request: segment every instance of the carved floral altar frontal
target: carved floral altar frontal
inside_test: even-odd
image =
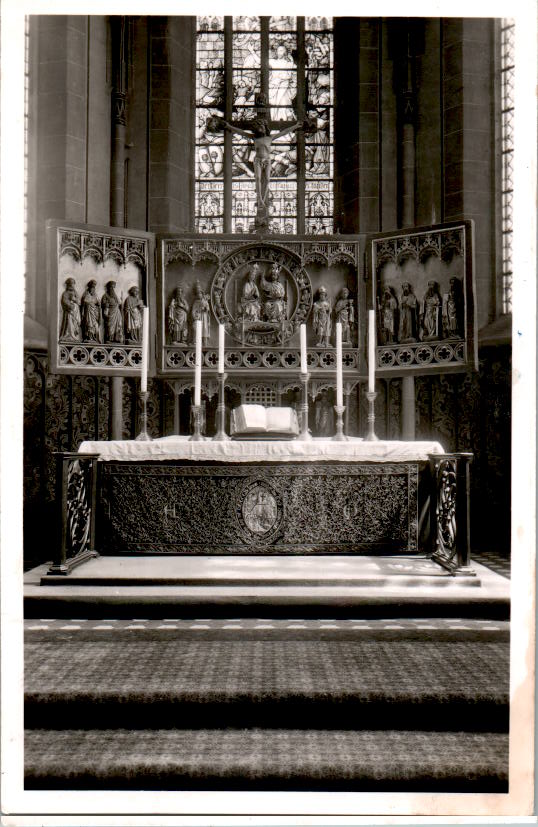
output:
[[[200,441],[192,441],[186,436],[171,436],[147,442],[133,440],[111,441],[84,441],[78,450],[82,453],[97,453],[102,461],[184,460],[195,461],[249,462],[256,461],[298,462],[328,461],[345,462],[419,462],[428,460],[428,454],[441,454],[445,452],[439,442],[431,441],[385,441],[369,442],[355,437],[343,442],[322,438],[315,438],[310,441],[266,441],[262,440],[218,442],[208,438]]]

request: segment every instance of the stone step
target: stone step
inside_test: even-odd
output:
[[[408,617],[458,616],[504,618],[509,616],[510,582],[480,564],[473,565],[475,576],[454,577],[424,557],[366,557],[336,555],[332,556],[225,557],[211,556],[103,557],[88,561],[66,576],[49,576],[47,566],[36,567],[25,575],[25,617],[108,616],[159,616],[164,611],[178,617],[245,615],[261,617],[303,616]]]
[[[504,733],[451,732],[396,730],[352,730],[231,728],[173,729],[150,730],[34,729],[25,732],[25,789],[139,789],[178,790],[182,789],[241,790],[313,790],[504,793],[508,790],[508,735]]]
[[[313,721],[324,728],[399,728],[506,731],[508,727],[509,675],[509,630],[450,631],[384,630],[313,630],[307,635],[301,628],[273,630],[163,630],[151,629],[27,630],[25,644],[25,725],[34,727],[129,728],[203,726],[227,727],[310,728]]]

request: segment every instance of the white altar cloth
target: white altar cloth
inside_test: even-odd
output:
[[[84,441],[79,448],[79,453],[99,453],[99,459],[105,461],[179,460],[237,462],[268,461],[280,462],[315,461],[414,462],[428,460],[428,454],[441,454],[445,452],[439,442],[431,441],[365,441],[359,438],[350,438],[346,441],[336,441],[325,438],[315,438],[310,441],[291,440],[287,441],[268,441],[264,440],[248,441],[214,441],[208,437],[198,441],[190,441],[188,436],[171,436],[148,441],[125,440],[121,441]]]

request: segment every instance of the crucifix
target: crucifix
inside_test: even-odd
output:
[[[254,174],[256,186],[256,218],[255,225],[257,231],[266,230],[268,226],[269,213],[268,208],[268,202],[271,162],[271,151],[272,143],[277,139],[286,135],[302,129],[307,134],[314,132],[316,128],[315,122],[308,118],[291,123],[275,132],[273,130],[275,126],[280,126],[282,122],[275,124],[271,124],[268,114],[268,106],[266,97],[264,93],[257,93],[255,99],[256,117],[238,124],[231,123],[220,117],[212,116],[207,120],[207,130],[214,133],[226,129],[252,141],[255,150],[254,165]]]

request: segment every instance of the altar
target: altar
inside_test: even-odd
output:
[[[277,441],[196,441],[176,436],[147,441],[83,442],[77,454],[63,455],[63,498],[65,559],[78,555],[76,533],[87,522],[91,551],[103,555],[130,554],[383,554],[422,553],[429,540],[431,480],[430,461],[432,456],[444,457],[442,446],[436,442],[364,441],[355,437],[341,442],[329,439]]]

